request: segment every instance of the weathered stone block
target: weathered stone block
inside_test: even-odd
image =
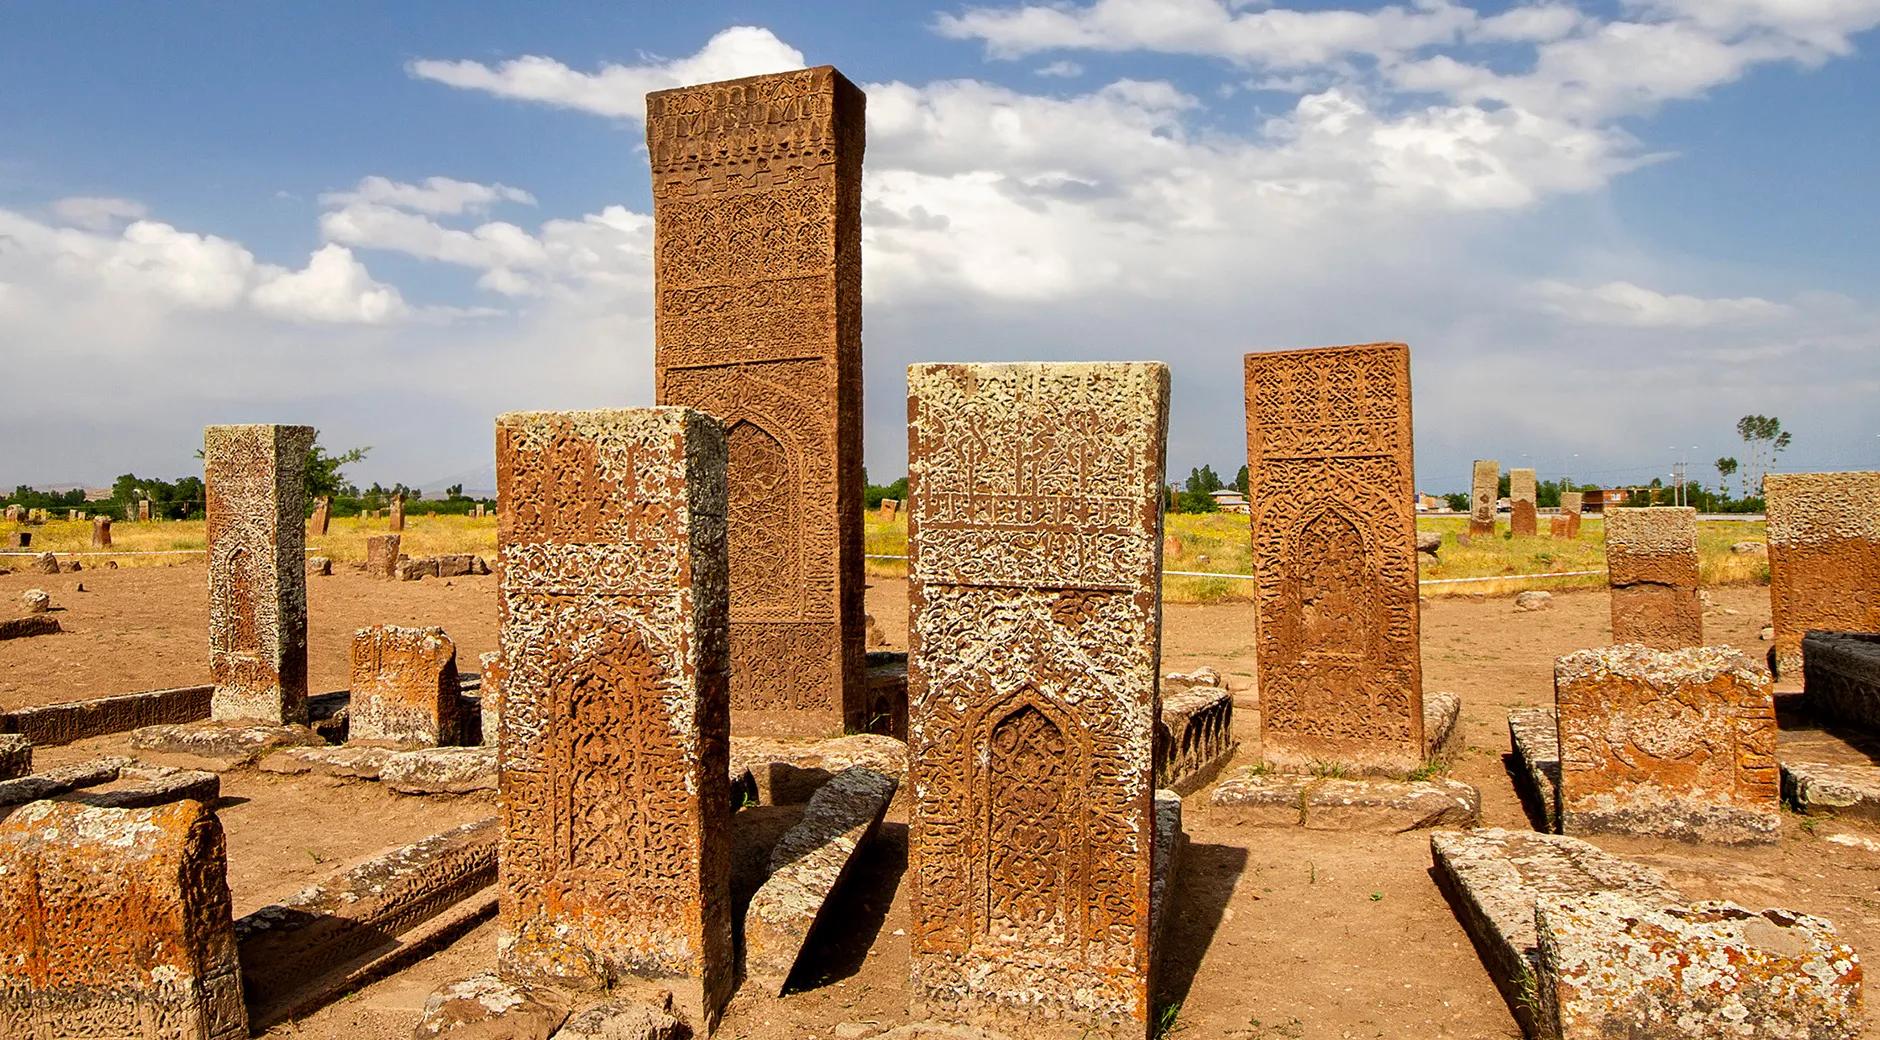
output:
[[[409,794],[462,794],[478,791],[499,789],[497,748],[472,745],[468,747],[439,747],[400,752],[387,759],[380,770],[379,779],[393,790]]]
[[[1537,534],[1537,496],[1536,473],[1532,468],[1512,468],[1510,472],[1511,528],[1513,535],[1531,537]]]
[[[1800,812],[1811,815],[1825,815],[1880,824],[1880,766],[1786,761],[1781,766],[1782,797]]]
[[[1712,1040],[1719,1038],[1771,1038],[1809,1040],[1862,1035],[1861,972],[1858,956],[1826,920],[1784,910],[1755,912],[1721,901],[1674,907],[1617,892],[1541,901],[1536,907],[1542,1011],[1551,1015],[1558,1040],[1606,1040],[1617,1037]]]
[[[1245,356],[1249,491],[1252,514],[1256,662],[1259,679],[1262,756],[1283,768],[1309,768],[1321,762],[1383,772],[1414,770],[1424,759],[1409,367],[1409,349],[1401,344],[1377,344]]]
[[[0,731],[20,733],[40,746],[62,745],[95,736],[123,732],[157,724],[190,722],[209,718],[213,686],[203,685],[137,693],[19,709],[0,717]]]
[[[329,531],[331,511],[331,496],[318,496],[315,500],[310,525],[310,533],[319,536],[325,536]]]
[[[1584,496],[1582,492],[1562,491],[1560,498],[1560,516],[1566,520],[1564,537],[1575,540],[1579,537],[1583,512],[1583,502]]]
[[[94,548],[112,548],[111,521],[110,517],[100,516],[93,519],[93,526],[90,545]]]
[[[1556,661],[1555,689],[1560,748],[1559,818],[1564,833],[1633,833],[1709,842],[1773,842],[1779,829],[1779,780],[1772,682],[1768,672],[1731,648],[1715,647],[1663,652],[1632,645],[1567,654]]]
[[[1880,472],[1766,474],[1763,483],[1766,506],[1775,667],[1779,675],[1791,676],[1801,672],[1803,635],[1811,630],[1880,631]]]
[[[501,692],[503,673],[501,652],[489,652],[479,656],[480,682],[478,691],[481,744],[490,747],[498,747],[501,710]]]
[[[325,743],[306,726],[281,726],[258,724],[208,722],[210,723],[147,726],[132,732],[131,748],[190,758],[195,766],[217,772],[252,765],[264,755],[279,748],[297,745],[317,745]]]
[[[60,633],[62,629],[57,618],[47,612],[14,618],[0,619],[0,641],[19,638],[27,638]]]
[[[373,577],[388,579],[395,578],[400,555],[400,535],[375,535],[368,538],[367,547],[366,572]]]
[[[413,1032],[413,1040],[548,1040],[568,1018],[567,998],[551,989],[514,983],[487,972],[439,988],[428,997]]]
[[[690,408],[668,408],[505,415],[497,420],[502,644],[501,803],[504,835],[498,966],[506,977],[551,979],[572,985],[669,985],[693,1026],[709,1033],[735,981],[730,909],[731,810],[728,775],[726,437],[718,421]]]
[[[912,980],[916,1003],[934,1017],[1054,1018],[1101,1035],[1145,1037],[1151,1017],[1154,728],[1159,659],[1161,503],[1169,370],[1160,364],[914,365],[909,371],[911,606],[909,687]]]
[[[725,423],[729,455],[732,705],[741,722],[770,733],[824,736],[865,729],[862,522],[861,186],[865,96],[834,68],[823,67],[648,93],[646,126],[655,222],[655,378],[658,403],[697,407]]]
[[[1238,746],[1232,730],[1233,695],[1226,688],[1177,681],[1175,676],[1164,677],[1156,734],[1157,744],[1156,786],[1190,794],[1210,781],[1229,760]]]
[[[1472,537],[1493,536],[1495,529],[1495,520],[1499,497],[1500,466],[1498,460],[1477,460],[1473,463],[1469,533]]]
[[[238,1040],[248,1033],[231,918],[222,828],[214,814],[195,801],[186,801],[149,809],[116,809],[37,801],[0,819],[0,950],[0,1035],[24,1037],[135,1037],[139,1040]]]
[[[1815,631],[1807,634],[1802,641],[1805,698],[1810,711],[1822,717],[1870,732],[1880,732],[1880,633]]]
[[[349,741],[378,742],[409,746],[459,745],[467,742],[469,726],[460,699],[455,645],[441,628],[408,628],[392,626],[374,626],[357,630],[352,643],[351,700],[349,706]]]
[[[1480,815],[1480,793],[1471,784],[1448,778],[1414,781],[1375,778],[1343,779],[1268,772],[1254,766],[1218,783],[1210,799],[1214,819],[1228,825],[1263,827],[1301,827],[1314,830],[1396,833],[1421,829],[1474,826]]]
[[[1538,809],[1546,831],[1556,833],[1559,829],[1558,809],[1559,805],[1558,785],[1560,772],[1558,726],[1554,710],[1550,708],[1511,709],[1508,718],[1511,749],[1515,762],[1518,793]]]
[[[1702,606],[1698,596],[1699,579],[1695,509],[1687,507],[1615,508],[1605,513],[1605,539],[1611,598],[1611,620],[1614,644],[1636,643],[1662,650],[1702,645]]]
[[[394,747],[340,746],[289,747],[269,753],[257,764],[262,771],[288,775],[308,774],[367,780],[378,780],[387,762],[399,752]]]
[[[210,598],[210,669],[213,686],[212,717],[218,720],[254,720],[277,724],[305,723],[307,694],[304,469],[315,431],[307,426],[243,425],[205,427],[204,463]]]
[[[30,775],[33,771],[33,744],[26,737],[16,734],[0,734],[0,782]]]

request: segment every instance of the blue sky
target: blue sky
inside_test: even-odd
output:
[[[1880,123],[1880,0],[1622,0],[1616,3],[1217,3],[1213,0],[1101,0],[1050,4],[10,5],[0,9],[0,467],[0,486],[190,473],[205,422],[310,421],[329,446],[373,445],[355,479],[489,486],[491,418],[501,409],[645,404],[650,397],[650,204],[639,111],[644,90],[806,64],[834,63],[870,93],[865,222],[867,460],[877,478],[904,472],[904,365],[929,360],[1155,358],[1175,369],[1170,471],[1242,461],[1238,356],[1246,350],[1399,339],[1412,344],[1421,487],[1461,489],[1475,456],[1616,484],[1664,474],[1674,449],[1702,462],[1742,451],[1732,425],[1745,412],[1778,414],[1796,436],[1785,469],[1880,468]]]

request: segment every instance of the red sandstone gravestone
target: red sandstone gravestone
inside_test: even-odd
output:
[[[1810,630],[1880,632],[1880,472],[1841,473],[1769,474],[1764,478],[1774,644],[1771,655],[1780,674],[1793,678],[1802,672],[1802,637]]]
[[[1497,460],[1476,460],[1473,466],[1469,534],[1473,537],[1494,535],[1495,521],[1498,499],[1500,468]]]
[[[1614,644],[1637,643],[1662,651],[1703,644],[1702,606],[1698,596],[1699,577],[1695,509],[1687,507],[1614,508],[1605,513],[1605,539],[1611,599],[1611,624]]]
[[[1510,469],[1511,531],[1517,537],[1534,537],[1537,533],[1537,487],[1535,470],[1529,468]]]

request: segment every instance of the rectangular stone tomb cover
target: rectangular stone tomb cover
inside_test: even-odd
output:
[[[716,419],[686,407],[585,412],[506,414],[497,423],[502,681],[499,806],[503,833],[498,966],[506,977],[594,986],[650,979],[672,990],[696,1025],[714,1023],[733,982],[729,889],[731,850],[726,673],[725,441]]]
[[[1159,650],[1160,503],[1169,381],[1161,364],[919,365],[909,369],[911,602],[909,676],[911,925],[915,999],[931,1017],[1051,1018],[1075,1022],[1095,1035],[1145,1037],[1150,1017],[1154,732]]]

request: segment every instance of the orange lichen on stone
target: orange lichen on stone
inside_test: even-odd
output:
[[[230,906],[222,828],[215,815],[196,800],[142,809],[93,808],[71,803],[43,801],[20,807],[0,822],[0,956],[0,1037],[122,1037],[140,1040],[234,1040],[248,1035]]]
[[[349,704],[348,740],[415,746],[433,746],[475,743],[470,738],[467,715],[459,690],[455,645],[441,628],[375,626],[356,630],[352,646],[351,698]]]
[[[1774,643],[1771,653],[1778,675],[1793,676],[1802,672],[1801,639],[1810,630],[1880,632],[1880,472],[1770,474],[1764,478]]]

